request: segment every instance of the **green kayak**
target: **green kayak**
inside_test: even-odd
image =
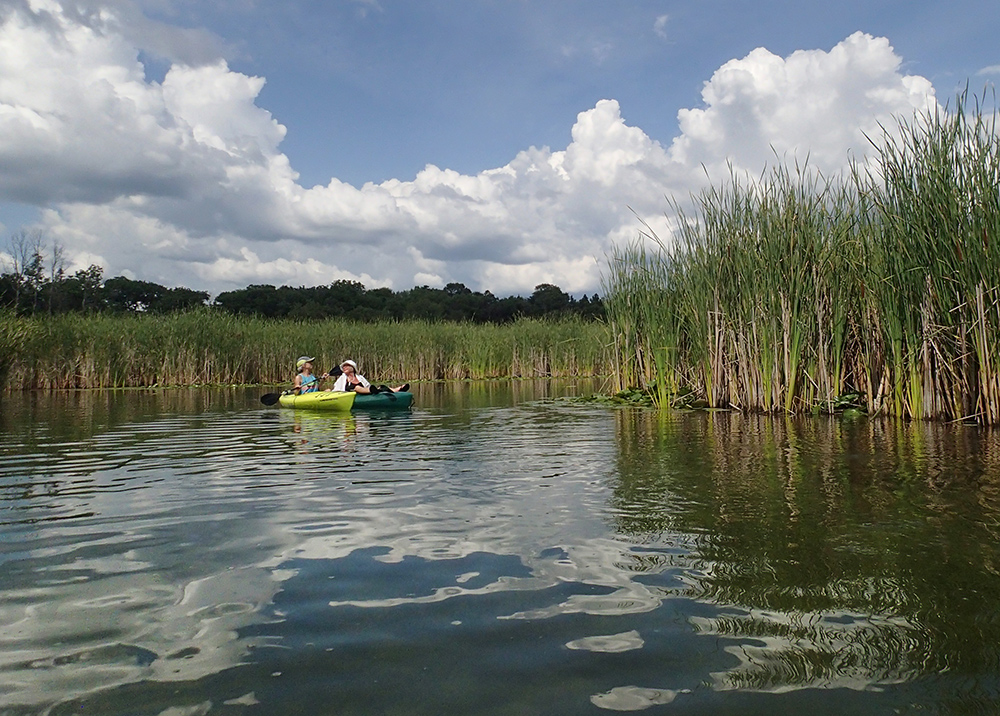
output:
[[[405,409],[411,407],[413,400],[413,394],[406,391],[398,392],[382,392],[375,394],[357,394],[353,404],[352,409],[356,410],[361,409]]]

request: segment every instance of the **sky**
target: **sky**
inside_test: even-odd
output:
[[[636,240],[645,223],[669,242],[671,199],[682,201],[734,171],[755,175],[778,162],[803,161],[831,176],[872,152],[870,137],[927,108],[952,106],[964,87],[993,103],[994,84],[1000,76],[1000,3],[968,0],[739,2],[732,0],[306,0],[0,0],[0,261],[12,237],[27,231],[48,247],[59,246],[70,272],[98,263],[105,273],[217,293],[256,284],[310,286],[348,280],[399,290],[457,282],[498,295],[529,294],[537,284],[552,283],[575,295],[599,292],[613,246]]]

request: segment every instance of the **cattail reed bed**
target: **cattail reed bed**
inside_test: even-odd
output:
[[[910,419],[974,420],[986,424],[1000,423],[1000,147],[994,118],[962,98],[953,112],[933,111],[886,131],[874,161],[830,180],[803,166],[779,167],[753,180],[738,178],[699,194],[689,215],[675,202],[676,229],[669,245],[650,231],[633,244],[614,250],[605,280],[605,302],[612,336],[618,387],[650,387],[662,406],[691,391],[711,406],[770,412],[831,411],[849,395],[870,412]]]
[[[291,380],[296,357],[305,354],[316,357],[317,369],[327,370],[346,358],[356,359],[365,375],[380,380],[484,379],[510,377],[551,377],[606,374],[610,359],[606,325],[577,319],[551,320],[522,319],[502,326],[412,321],[369,324],[339,320],[316,322],[238,317],[208,308],[185,313],[161,315],[68,315],[29,319],[0,312],[0,375],[6,390],[128,387],[206,384],[273,384]]]

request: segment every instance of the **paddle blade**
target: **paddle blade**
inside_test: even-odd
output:
[[[265,405],[270,406],[278,403],[281,393],[269,393],[261,396],[260,401]]]

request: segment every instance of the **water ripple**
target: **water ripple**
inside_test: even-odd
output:
[[[668,417],[553,402],[420,409],[401,414],[316,415],[261,409],[254,395],[250,408],[142,413],[87,430],[45,423],[0,435],[0,626],[0,711],[124,713],[137,694],[165,699],[159,711],[297,707],[301,713],[324,711],[335,701],[344,713],[394,712],[405,706],[415,713],[579,712],[682,707],[724,713],[763,711],[774,703],[808,711],[816,693],[843,712],[885,713],[907,703],[979,705],[1000,694],[994,674],[1000,636],[997,473],[980,465],[974,479],[948,477],[947,460],[932,453],[886,477],[891,438],[877,430],[867,434],[698,415]],[[745,700],[766,693],[783,701]]]

